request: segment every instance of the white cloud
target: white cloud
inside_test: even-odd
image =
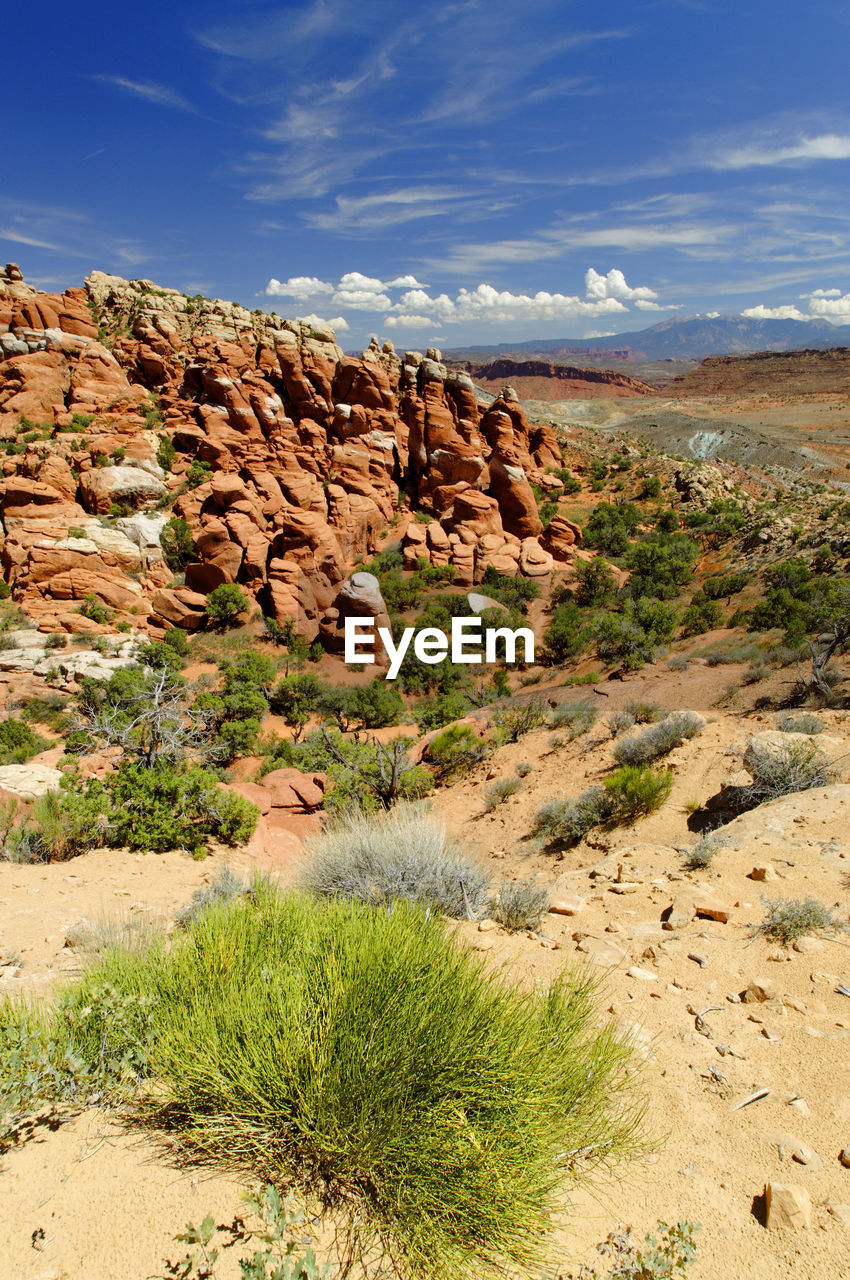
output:
[[[812,296],[809,306],[813,316],[834,320],[841,324],[850,323],[850,294],[835,296],[836,291],[829,290],[829,296],[816,294]]]
[[[387,327],[394,328],[415,329],[440,327],[440,322],[424,315],[412,314],[403,314],[399,315],[386,317],[384,322]]]
[[[292,297],[300,300],[319,295],[333,294],[335,288],[333,284],[321,280],[315,277],[301,276],[291,278],[282,282],[274,278],[270,279],[265,291],[266,295]]]
[[[591,267],[585,273],[585,293],[587,298],[592,299],[616,298],[622,300],[655,300],[658,296],[656,292],[645,286],[633,288],[628,285],[623,272],[617,269],[612,269],[604,276]]]
[[[385,288],[427,288],[427,286],[418,281],[414,275],[404,275],[387,282]]]
[[[792,319],[804,321],[823,319],[839,324],[850,324],[850,293],[844,294],[837,288],[817,289],[809,293],[801,295],[801,299],[808,300],[808,311],[804,312],[793,304],[780,305],[772,307],[761,304],[744,310],[741,314],[749,318],[760,319]]]
[[[329,319],[325,319],[312,313],[307,315],[296,317],[297,322],[320,327],[329,327],[334,330],[345,331],[350,327],[345,319],[341,316]]]
[[[453,299],[444,293],[431,298],[423,289],[411,290],[403,294],[395,309],[399,313],[424,315],[429,312],[446,322],[484,321],[510,323],[515,321],[553,319],[577,316],[593,316],[627,311],[625,305],[617,298],[583,299],[577,296],[539,291],[533,295],[517,294],[482,283],[473,290],[462,288]]]
[[[803,321],[812,319],[812,316],[804,314],[795,305],[788,305],[772,307],[767,307],[762,304],[745,309],[740,314],[746,318],[759,319],[791,319]]]
[[[656,302],[640,298],[635,301],[635,307],[640,310],[645,311],[657,311],[679,309],[679,306],[661,305]]]
[[[746,144],[719,151],[706,161],[709,168],[732,170],[813,161],[850,159],[850,134],[823,133],[815,136],[802,136],[794,142],[773,144],[767,142]]]
[[[118,75],[102,74],[90,78],[112,86],[155,105],[181,110],[196,114],[196,108],[180,93],[156,82],[144,81],[135,81]]]

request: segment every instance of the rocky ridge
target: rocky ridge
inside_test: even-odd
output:
[[[0,443],[7,443],[0,482],[3,569],[16,601],[42,625],[69,631],[99,629],[76,609],[91,594],[121,617],[154,631],[175,624],[192,631],[202,622],[206,593],[224,583],[238,583],[281,625],[291,620],[308,639],[337,630],[337,595],[355,562],[377,550],[379,535],[413,506],[418,520],[399,527],[407,561],[452,566],[458,585],[477,584],[490,564],[502,572],[542,577],[569,563],[581,533],[561,515],[544,532],[532,483],[557,496],[562,483],[545,469],[561,465],[561,451],[552,428],[529,423],[510,388],[482,411],[468,374],[448,371],[437,350],[396,355],[391,343],[372,343],[359,359],[344,355],[332,330],[95,271],[82,286],[57,294],[37,292],[11,263],[0,278]],[[163,560],[157,532],[169,514],[187,520],[197,549],[179,586]],[[178,451],[169,470],[163,463],[163,437]]]

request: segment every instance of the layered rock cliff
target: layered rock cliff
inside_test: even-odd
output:
[[[561,482],[546,469],[561,466],[560,449],[550,427],[529,424],[509,389],[482,413],[468,374],[447,372],[438,352],[398,354],[375,341],[357,360],[344,354],[329,329],[94,271],[82,287],[55,294],[37,292],[12,264],[0,276],[0,449],[5,445],[0,482],[3,574],[16,600],[51,629],[98,629],[77,608],[91,594],[139,627],[199,626],[207,593],[222,583],[239,583],[279,623],[290,619],[310,638],[318,634],[353,563],[377,550],[379,535],[394,522],[403,536],[406,560],[454,566],[456,582],[472,585],[492,563],[502,572],[545,575],[568,559],[580,534],[569,521],[557,516],[544,535],[532,482],[556,496]],[[158,534],[172,515],[188,522],[197,552],[178,583],[162,558]],[[409,522],[408,507],[421,514]]]

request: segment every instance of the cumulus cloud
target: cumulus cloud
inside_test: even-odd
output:
[[[342,310],[383,311],[389,313],[385,323],[394,328],[424,328],[446,323],[480,322],[508,323],[596,316],[627,313],[629,302],[640,310],[655,311],[673,309],[660,305],[656,291],[646,286],[630,286],[621,270],[613,268],[604,275],[590,267],[585,274],[585,297],[542,290],[532,293],[517,293],[483,282],[472,288],[462,288],[455,294],[441,293],[433,295],[415,276],[408,274],[385,280],[356,271],[345,272],[336,283],[311,276],[292,277],[283,282],[272,277],[265,290],[266,295],[291,297],[300,300],[316,297],[328,298],[329,304]],[[391,294],[400,290],[395,302]]]
[[[818,289],[799,296],[808,303],[808,311],[803,311],[794,304],[780,305],[771,307],[761,304],[745,309],[741,314],[746,317],[757,319],[791,319],[805,321],[824,319],[837,324],[850,324],[850,293],[844,294],[838,288]]]
[[[296,317],[297,322],[301,323],[305,323],[315,327],[329,327],[336,331],[346,331],[350,327],[344,317],[340,316],[329,319],[325,319],[312,313],[307,315]]]
[[[264,292],[269,296],[291,297],[302,301],[312,297],[329,296],[333,305],[354,310],[387,310],[393,305],[387,291],[391,289],[422,287],[414,275],[405,275],[386,282],[353,270],[342,275],[337,283],[310,276],[298,276],[281,281],[273,277],[269,281]]]
[[[740,313],[743,317],[755,319],[791,319],[803,321],[813,318],[803,313],[795,305],[785,305],[770,307],[760,304],[753,307],[745,309]]]
[[[402,328],[407,329],[432,328],[440,326],[440,322],[427,316],[415,314],[403,314],[399,315],[391,315],[385,318],[384,324],[390,328]]]
[[[333,294],[335,286],[329,282],[323,281],[315,277],[303,276],[296,276],[282,282],[274,277],[270,279],[265,291],[266,295],[290,297],[300,300],[315,296]]]
[[[638,300],[649,301],[657,299],[657,293],[646,286],[631,287],[627,284],[623,271],[613,268],[604,276],[591,267],[585,273],[585,294],[588,299],[602,299],[613,298],[623,300]]]
[[[422,289],[406,291],[395,308],[399,313],[424,315],[428,313],[446,322],[484,321],[507,323],[515,321],[553,319],[580,316],[592,316],[628,311],[623,302],[616,298],[584,299],[577,296],[539,291],[532,295],[499,290],[488,284],[483,283],[471,290],[462,288],[453,299],[445,293],[432,297]]]

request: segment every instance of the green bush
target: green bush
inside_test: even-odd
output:
[[[206,614],[208,618],[214,625],[225,628],[235,625],[240,617],[249,607],[249,600],[243,591],[235,584],[222,584],[209,593],[206,602]]]
[[[485,758],[490,749],[488,743],[476,734],[469,725],[453,724],[433,739],[427,747],[427,757],[434,766],[438,779],[445,781],[468,772]]]
[[[595,827],[604,823],[610,818],[611,806],[608,795],[603,787],[592,786],[573,799],[547,801],[539,810],[536,816],[534,832],[556,846],[571,846],[579,842]]]
[[[305,888],[320,897],[345,898],[372,905],[401,901],[420,903],[452,918],[479,919],[488,904],[489,875],[485,867],[469,859],[448,837],[443,826],[418,805],[402,804],[387,813],[368,815],[358,811],[342,813],[338,820],[309,846],[307,866],[302,881]]]
[[[658,809],[667,799],[672,788],[673,774],[671,769],[656,770],[644,765],[624,765],[604,780],[604,789],[611,806],[609,821],[621,825],[627,824]]]
[[[624,601],[621,612],[604,614],[596,620],[593,632],[599,656],[608,660],[619,660],[627,670],[636,670],[645,663],[654,661],[658,647],[671,641],[678,622],[678,613],[674,607],[656,599],[644,598],[633,599],[629,597]]]
[[[696,592],[682,617],[682,634],[686,637],[699,635],[723,627],[724,617],[723,609],[717,601],[709,598],[702,592]]]
[[[141,957],[118,952],[98,963],[54,1016],[46,1038],[54,1045],[70,1045],[84,1064],[131,1054],[131,1072],[157,1083],[141,1106],[147,1121],[178,1137],[188,1160],[196,1155],[243,1175],[296,1183],[341,1213],[348,1210],[355,1247],[380,1248],[395,1274],[423,1280],[458,1280],[542,1269],[548,1230],[568,1188],[586,1180],[595,1165],[635,1149],[635,1102],[629,1079],[633,1055],[610,1027],[598,1029],[589,978],[564,972],[548,990],[527,992],[510,987],[503,976],[486,974],[480,959],[452,942],[438,920],[400,902],[390,912],[340,900],[322,903],[257,885],[249,899],[208,910],[185,932]],[[122,1018],[115,1018],[109,1001],[127,1002]]]
[[[25,723],[19,720],[8,719],[0,722],[0,765],[24,763],[37,754],[47,749],[52,744],[37,734]]]
[[[160,534],[160,542],[166,562],[171,570],[176,573],[185,569],[188,564],[196,559],[197,554],[190,526],[184,518],[172,516],[163,527]]]
[[[81,615],[92,621],[101,625],[109,624],[114,612],[101,600],[95,594],[87,594],[78,610]]]

